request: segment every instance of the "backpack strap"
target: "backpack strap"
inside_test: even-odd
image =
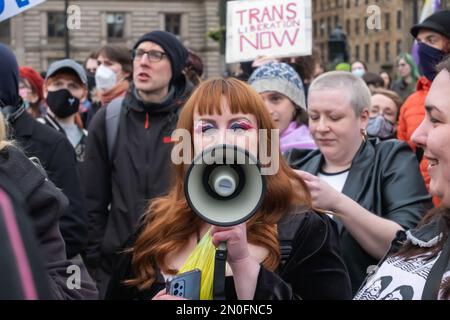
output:
[[[118,133],[120,117],[121,112],[122,108],[122,103],[124,99],[123,97],[119,97],[112,100],[106,107],[105,121],[106,131],[107,144],[108,156],[111,161],[113,152]]]

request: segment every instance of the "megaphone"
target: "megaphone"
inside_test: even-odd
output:
[[[259,164],[256,158],[245,150],[234,145],[217,145],[206,149],[196,157],[188,169],[185,177],[184,186],[185,195],[190,208],[203,220],[213,225],[227,227],[237,225],[250,219],[263,203],[266,187],[266,179],[261,173]]]

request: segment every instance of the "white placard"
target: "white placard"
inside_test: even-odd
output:
[[[0,0],[0,21],[4,21],[33,7],[46,1],[47,0]]]
[[[226,59],[226,63],[250,61],[262,56],[275,57],[303,56],[312,54],[312,13],[311,0],[240,0],[227,2]]]

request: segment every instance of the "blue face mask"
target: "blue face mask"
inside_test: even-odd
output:
[[[369,119],[366,129],[367,134],[372,137],[377,137],[381,139],[385,139],[393,137],[395,132],[395,125],[388,120],[385,119],[382,115],[378,115],[378,116],[370,118]]]
[[[362,78],[364,76],[365,72],[365,70],[363,69],[356,69],[352,71],[353,75],[358,76],[356,77]]]
[[[443,59],[445,55],[443,51],[434,48],[424,43],[419,43],[418,53],[420,60],[420,66],[423,73],[428,80],[433,81],[437,74],[436,67]]]

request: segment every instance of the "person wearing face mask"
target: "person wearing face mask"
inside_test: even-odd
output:
[[[22,98],[26,104],[27,110],[34,118],[38,118],[44,116],[46,113],[46,107],[43,95],[43,86],[44,80],[37,71],[30,67],[23,66],[19,68],[20,75],[19,84],[19,94]]]
[[[361,78],[365,75],[364,74],[368,72],[368,69],[365,63],[361,61],[356,61],[352,64],[351,68],[351,72],[356,76],[360,78]]]
[[[95,78],[96,88],[92,93],[92,105],[89,111],[88,111],[85,123],[87,129],[92,118],[99,109],[108,105],[114,99],[125,95],[129,88],[129,81],[132,74],[132,61],[130,55],[130,50],[126,47],[122,45],[106,45],[99,50],[97,58],[98,66],[95,72]]]
[[[86,74],[82,66],[70,59],[65,59],[53,63],[48,69],[44,85],[44,94],[49,110],[43,119],[44,123],[62,133],[68,138],[75,151],[78,162],[84,162],[84,154],[87,132],[78,126],[75,121],[80,105],[80,101],[83,101],[87,95],[87,79]]]
[[[411,139],[412,134],[422,121],[425,115],[425,101],[432,82],[436,74],[436,65],[443,60],[444,56],[450,53],[450,10],[443,10],[433,14],[421,23],[412,27],[411,33],[417,41],[419,45],[418,53],[420,60],[419,66],[424,76],[420,77],[417,84],[416,92],[409,96],[401,108],[397,133],[398,139],[406,141],[416,153],[421,161],[420,165],[421,171],[426,183],[429,188],[430,179],[427,171],[428,161],[422,158],[422,154],[421,150],[416,148],[416,144]],[[439,203],[438,198],[433,198],[435,205]]]
[[[368,136],[379,138],[380,140],[384,140],[396,138],[396,131],[398,115],[402,102],[401,98],[394,92],[386,89],[379,88],[372,90],[371,105],[369,109],[369,118],[366,130]]]
[[[21,148],[27,157],[37,157],[48,175],[48,179],[63,192],[69,203],[68,207],[61,211],[62,215],[58,216],[58,223],[61,234],[64,240],[67,258],[72,259],[83,251],[87,241],[87,214],[83,196],[80,185],[80,181],[75,152],[68,139],[62,134],[36,120],[26,111],[19,95],[19,70],[15,57],[7,47],[0,44],[0,91],[1,109],[11,129],[8,138],[14,140]],[[46,205],[38,202],[37,207]],[[76,290],[70,290],[74,295]]]

